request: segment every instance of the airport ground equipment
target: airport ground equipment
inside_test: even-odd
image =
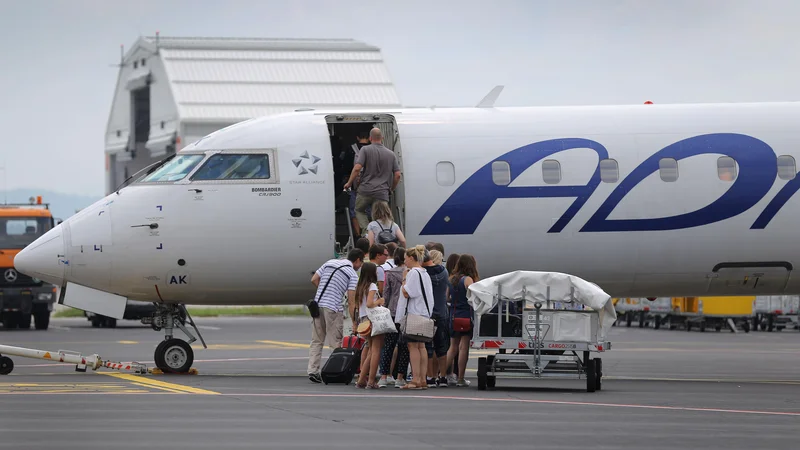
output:
[[[783,296],[757,296],[755,300],[753,324],[753,329],[758,330],[771,332],[774,330],[781,331],[786,328],[794,328],[797,323],[798,312],[800,311],[800,296],[792,295],[787,295]]]
[[[712,328],[718,332],[724,328],[736,333],[740,329],[747,333],[752,329],[751,322],[755,297],[751,296],[735,296],[729,297],[719,296],[717,297],[677,297],[672,299],[672,310],[669,314],[667,320],[671,331],[680,328],[690,331],[695,328],[702,332]]]
[[[667,319],[671,310],[671,299],[668,297],[659,297],[652,300],[648,298],[625,298],[613,299],[618,318],[614,325],[620,326],[620,322],[624,322],[625,326],[630,327],[635,319],[637,320],[639,328],[649,327],[651,323],[655,329],[658,329],[667,322]]]
[[[15,204],[0,204],[0,229],[4,230],[0,242],[0,321],[5,329],[30,329],[32,321],[37,330],[46,330],[49,326],[50,316],[57,298],[57,288],[52,285],[18,272],[13,263],[15,257],[23,248],[43,235],[56,225],[48,204],[43,202],[41,197],[31,198],[29,203]]]
[[[88,368],[95,370],[102,368],[132,372],[136,374],[147,374],[148,372],[145,364],[134,362],[123,363],[119,362],[105,361],[96,354],[88,355],[84,355],[78,352],[74,352],[65,350],[51,351],[2,345],[0,345],[0,375],[8,375],[13,371],[14,365],[13,361],[8,355],[76,365],[76,371],[85,372]]]
[[[590,357],[592,353],[604,352],[612,347],[606,336],[617,317],[610,296],[596,285],[571,275],[554,272],[515,271],[489,278],[473,284],[469,288],[468,301],[475,311],[475,326],[471,349],[497,349],[497,354],[478,358],[478,389],[495,388],[497,379],[528,377],[536,379],[564,379],[585,380],[587,392],[593,392],[602,388],[602,359]]]

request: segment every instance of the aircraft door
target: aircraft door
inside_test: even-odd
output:
[[[763,295],[776,294],[784,291],[789,281],[793,267],[791,263],[784,261],[776,261],[774,262],[731,262],[717,264],[708,276],[708,293],[712,295]]]

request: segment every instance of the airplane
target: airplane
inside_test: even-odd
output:
[[[473,108],[417,108],[353,111],[297,111],[248,120],[214,132],[130,178],[122,187],[44,234],[15,257],[17,270],[59,286],[59,303],[120,319],[127,299],[154,302],[159,310],[146,322],[166,335],[155,351],[156,366],[170,372],[186,372],[192,365],[194,336],[178,317],[184,305],[271,305],[302,304],[314,294],[310,273],[353,243],[342,185],[351,168],[338,168],[339,143],[351,146],[358,130],[379,127],[401,166],[402,178],[391,199],[392,210],[410,245],[440,241],[448,252],[474,254],[483,278],[519,269],[569,273],[597,284],[613,297],[635,297],[800,294],[800,278],[790,276],[800,257],[800,242],[794,233],[800,203],[791,199],[800,186],[795,160],[800,156],[800,102],[536,107],[494,107],[492,98]],[[172,337],[175,327],[184,331],[190,342]]]

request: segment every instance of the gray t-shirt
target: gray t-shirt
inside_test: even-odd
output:
[[[371,144],[361,148],[355,162],[363,167],[360,184],[358,188],[358,193],[367,196],[386,201],[389,201],[389,196],[393,183],[394,172],[399,172],[399,165],[393,152],[381,144]]]
[[[391,225],[387,226],[388,224],[384,223],[380,223],[380,225],[377,221],[373,221],[368,224],[367,229],[368,231],[372,231],[375,238],[375,242],[378,242],[378,237],[382,230],[391,231],[394,236],[397,237],[397,231],[399,230],[399,226],[396,223],[392,222]]]

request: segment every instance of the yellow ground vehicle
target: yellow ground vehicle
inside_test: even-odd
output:
[[[16,271],[13,266],[14,257],[26,246],[55,226],[49,205],[41,203],[41,197],[37,197],[28,204],[0,204],[0,319],[4,328],[11,329],[15,328],[30,329],[32,318],[36,329],[44,330],[48,328],[50,315],[56,300],[56,287],[25,275]]]

